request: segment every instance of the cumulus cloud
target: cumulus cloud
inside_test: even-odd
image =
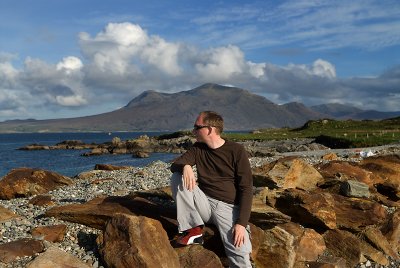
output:
[[[54,112],[49,115],[41,114],[42,118],[57,117],[55,112],[63,111],[93,109],[112,103],[117,107],[123,106],[131,99],[145,90],[157,90],[163,92],[173,92],[190,89],[209,82],[232,85],[244,88],[267,97],[277,103],[297,101],[312,105],[333,102],[349,103],[354,100],[353,104],[365,108],[384,110],[399,110],[396,105],[399,98],[400,68],[394,68],[375,78],[364,78],[342,79],[337,78],[335,65],[323,58],[307,64],[291,64],[280,66],[265,62],[258,63],[247,60],[245,54],[237,45],[227,45],[204,49],[187,44],[168,41],[157,35],[150,35],[141,26],[130,23],[111,23],[94,36],[84,32],[79,34],[79,42],[82,54],[67,56],[54,64],[30,57],[26,58],[23,66],[18,68],[13,65],[14,57],[4,53],[0,57],[0,119],[32,117],[32,110],[50,110]],[[98,109],[97,113],[106,112]]]

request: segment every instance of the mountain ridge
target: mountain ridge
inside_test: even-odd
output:
[[[262,128],[281,127],[299,127],[309,120],[327,118],[336,119],[341,111],[340,117],[346,116],[345,110],[351,112],[354,117],[362,115],[365,111],[349,106],[332,105],[307,107],[303,103],[294,102],[281,105],[276,104],[264,97],[253,93],[247,90],[235,87],[231,87],[208,83],[187,91],[183,91],[175,93],[163,93],[152,90],[145,91],[130,101],[123,107],[114,111],[95,115],[72,118],[39,120],[15,120],[0,122],[0,132],[74,132],[81,131],[92,132],[97,131],[101,132],[120,131],[174,131],[191,129],[194,121],[200,111],[211,110],[219,112],[224,118],[226,130],[250,130]],[[382,117],[386,113],[375,111],[375,114],[371,111],[363,115],[378,115]],[[394,112],[389,115],[400,115],[400,112]]]

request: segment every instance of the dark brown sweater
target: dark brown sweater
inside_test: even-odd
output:
[[[253,183],[250,165],[247,154],[243,146],[237,143],[226,141],[222,146],[216,149],[212,149],[203,143],[196,143],[185,153],[176,160],[174,162],[171,167],[171,172],[183,172],[184,165],[196,165],[198,178],[198,185],[205,194],[210,197],[227,203],[239,205],[240,216],[237,223],[243,226],[247,226],[250,216],[252,201],[252,187]]]

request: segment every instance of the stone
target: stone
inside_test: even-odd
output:
[[[150,157],[149,153],[142,151],[137,151],[133,153],[133,157],[138,158],[146,158]]]
[[[371,157],[366,158],[361,161],[360,165],[362,168],[371,172],[377,177],[375,184],[377,184],[377,188],[380,193],[384,194],[394,201],[400,201],[400,182],[399,178],[400,170],[400,154],[394,154],[392,155],[387,155]]]
[[[335,160],[339,159],[338,158],[337,154],[335,153],[330,153],[323,155],[322,158],[324,160],[330,161]]]
[[[50,206],[55,205],[55,202],[52,200],[52,196],[50,195],[37,195],[30,199],[28,203],[37,206]]]
[[[108,164],[96,164],[94,168],[94,170],[104,170],[108,171],[119,170],[123,170],[130,169],[133,167],[127,166],[119,166]]]
[[[68,177],[59,174],[54,172],[44,170],[28,168],[17,168],[19,169],[14,169],[5,176],[0,181],[0,199],[7,199],[7,200],[19,197],[27,197],[39,194],[47,193],[49,191],[53,190],[62,186],[69,185],[73,184],[73,181]]]
[[[54,247],[50,247],[43,253],[42,253],[32,261],[27,264],[26,268],[88,268],[93,267],[85,263],[76,257],[59,249]]]
[[[269,230],[264,230],[264,238],[258,250],[258,252],[254,262],[257,268],[290,268],[294,266],[296,255],[295,244],[295,240],[294,236],[285,230],[280,227],[276,226]]]
[[[135,216],[119,213],[114,216],[107,224],[105,228],[102,240],[100,242],[99,251],[108,267],[164,267],[169,268],[180,267],[178,255],[170,244],[167,233],[164,230],[160,222],[143,216]]]
[[[45,212],[45,217],[53,217],[64,220],[81,224],[102,230],[107,222],[109,220],[117,213],[122,213],[131,215],[144,216],[158,220],[163,224],[165,230],[172,236],[177,229],[176,212],[174,208],[172,209],[163,207],[145,198],[139,196],[129,195],[127,196],[120,196],[98,197],[82,204],[72,204],[61,206],[51,208]]]
[[[16,215],[13,211],[11,211],[0,205],[0,223],[8,221],[12,219],[18,218],[20,216]]]
[[[340,187],[340,192],[344,195],[348,197],[362,197],[369,198],[370,196],[369,188],[367,184],[353,180],[350,180],[343,182]]]
[[[400,251],[400,209],[397,209],[391,216],[387,222],[382,226],[381,231],[382,233],[396,252]]]
[[[374,177],[372,172],[366,170],[359,166],[355,163],[343,161],[333,161],[323,164],[318,164],[314,167],[318,170],[325,179],[340,179],[341,181],[350,180],[354,180],[365,183],[372,188],[376,178]]]
[[[25,238],[18,240],[2,244],[0,244],[0,262],[9,263],[15,260],[19,257],[32,256],[36,254],[44,251],[44,246],[42,242],[34,239]]]
[[[373,226],[369,226],[363,233],[364,236],[369,243],[374,247],[380,250],[386,254],[387,255],[396,260],[400,259],[398,254],[392,247],[386,238],[381,232],[381,231]]]
[[[64,224],[58,224],[60,225],[46,226],[41,226],[34,228],[31,232],[33,238],[42,240],[43,239],[47,241],[54,242],[62,242],[65,236],[67,230],[67,226]]]
[[[348,198],[340,195],[328,193],[308,192],[295,189],[286,189],[277,199],[275,206],[278,210],[287,215],[291,216],[293,222],[297,222],[304,226],[318,229],[316,230],[343,228],[355,231],[361,231],[365,226],[382,223],[386,220],[387,214],[386,210],[379,203],[369,200],[354,198]]]
[[[307,190],[311,190],[316,188],[318,183],[323,179],[322,175],[312,166],[302,159],[295,157],[284,157],[271,163],[268,163],[260,167],[253,169],[254,186],[266,186],[271,189],[278,188],[286,189],[291,188],[295,188]]]
[[[346,267],[353,267],[357,265],[361,260],[363,256],[362,254],[360,242],[356,236],[347,231],[335,229],[336,230],[330,230],[326,231],[323,235],[327,249],[327,253],[328,253],[334,256],[343,258],[346,262]]]
[[[192,246],[175,248],[179,258],[180,267],[185,268],[222,268],[224,267],[221,262],[219,258],[214,252],[210,251],[199,245],[194,245]]]
[[[313,229],[305,228],[302,227],[298,224],[292,222],[288,223],[277,225],[282,228],[291,234],[292,234],[295,239],[294,243],[296,251],[296,262],[305,262],[316,261],[321,254],[323,253],[326,248],[325,242],[323,237]]]
[[[309,267],[310,268],[348,268],[347,264],[346,266],[346,262],[343,258],[332,256],[321,256],[318,261],[308,263]]]

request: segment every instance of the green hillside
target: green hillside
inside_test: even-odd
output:
[[[327,119],[309,121],[300,128],[274,128],[257,130],[250,133],[230,133],[224,134],[226,138],[233,140],[277,140],[299,138],[315,138],[317,142],[325,145],[331,148],[352,148],[376,146],[400,142],[400,117],[376,121],[368,120],[357,121],[355,120],[342,120],[342,121]]]

